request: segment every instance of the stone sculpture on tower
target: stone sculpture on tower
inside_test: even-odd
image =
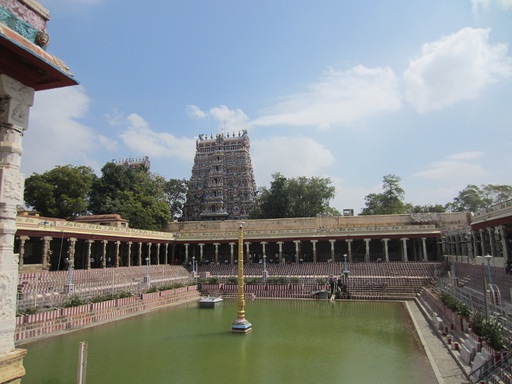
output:
[[[246,130],[241,132],[229,134],[218,134],[214,137],[201,135],[196,142],[196,152],[184,212],[184,218],[191,221],[206,220],[222,220],[226,219],[235,220],[248,218],[254,207],[256,190],[250,154],[250,141]]]

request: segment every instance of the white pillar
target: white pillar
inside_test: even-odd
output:
[[[230,264],[233,265],[234,263],[234,247],[236,243],[231,242],[229,243],[230,247]]]
[[[204,243],[200,243],[198,244],[200,248],[200,255],[199,262],[202,263],[203,261],[203,251]]]
[[[311,240],[313,252],[313,262],[317,262],[317,256],[316,245],[318,241],[319,240]]]
[[[424,237],[421,238],[422,242],[423,258],[424,263],[428,261],[427,253],[426,242],[426,238]]]
[[[367,238],[364,239],[365,245],[365,262],[369,262],[370,260],[370,243],[371,239]]]
[[[299,255],[300,249],[299,251],[300,240],[295,240],[293,241],[295,244],[295,262],[298,263],[299,261]]]
[[[334,263],[335,261],[335,241],[337,241],[333,239],[329,239],[331,251],[331,258]]]
[[[277,242],[279,249],[279,263],[281,264],[283,261],[283,246],[284,242],[280,241]]]
[[[345,241],[347,244],[347,250],[348,258],[348,262],[352,262],[352,252],[351,245],[353,241],[352,239],[346,239]]]
[[[385,262],[389,262],[389,256],[388,243],[390,239],[388,238],[385,238],[381,239],[382,243],[383,243],[383,247],[385,258]]]
[[[95,241],[91,239],[87,239],[86,242],[86,268],[87,270],[91,269],[91,251],[92,245],[94,242]]]
[[[191,244],[187,243],[184,243],[185,249],[185,264],[188,265],[189,259],[189,245]]]
[[[218,264],[219,247],[220,243],[214,243],[215,250],[215,254],[214,259],[215,264]]]
[[[408,238],[403,238],[399,239],[402,241],[402,261],[406,262],[408,261],[407,248],[407,242]]]
[[[266,254],[266,245],[269,243],[265,241],[259,243],[262,245],[262,255],[265,256]]]

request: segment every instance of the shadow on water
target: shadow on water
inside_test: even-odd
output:
[[[253,325],[253,331],[246,335],[231,334],[231,323],[236,319],[236,302],[228,300],[215,309],[198,309],[197,304],[152,313],[26,345],[28,352],[25,362],[27,373],[22,384],[40,383],[65,384],[76,382],[79,341],[88,341],[88,359],[87,382],[96,384],[107,383],[207,383],[211,384],[231,382],[260,383],[302,383],[325,382],[350,383],[436,383],[435,378],[424,354],[414,338],[407,312],[403,304],[382,302],[343,302],[279,300],[273,301],[247,301],[246,306],[246,317]]]

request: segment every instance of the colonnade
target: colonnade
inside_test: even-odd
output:
[[[503,257],[509,260],[509,232],[506,225],[491,226],[468,230],[454,230],[444,233],[442,242],[443,254],[458,256],[465,256],[471,258],[478,256],[483,256],[488,254],[494,257]]]
[[[20,235],[16,243],[20,261],[20,271],[23,267],[24,259],[29,258],[33,261],[40,261],[42,270],[58,270],[67,267],[82,269],[117,267],[126,266],[126,267],[157,264],[169,264],[169,254],[172,250],[168,242],[163,243],[150,241],[129,241],[98,239],[80,239],[76,237],[66,237],[55,238],[48,236],[36,236]]]
[[[293,262],[341,261],[340,256],[346,254],[349,262],[353,262],[355,257],[354,242],[358,241],[357,252],[360,256],[361,240],[364,244],[364,253],[361,261],[367,262],[374,261],[390,262],[390,242],[394,241],[393,252],[393,257],[405,262],[409,261],[411,252],[415,261],[428,261],[429,255],[427,251],[427,237],[413,238],[402,237],[394,238],[330,239],[318,239],[278,241],[244,241],[245,259],[249,262],[261,262],[261,258],[267,258],[267,261],[276,263]],[[235,264],[236,259],[237,243],[233,242],[223,243],[219,242],[209,243],[190,243],[182,243],[185,263],[190,263],[192,259],[200,263],[207,262]],[[437,244],[437,239],[429,238],[430,247],[432,254],[430,259],[436,258]],[[327,244],[328,251],[319,252],[319,247],[326,248]],[[276,252],[270,252],[271,256],[267,255],[270,248]],[[226,251],[221,253],[221,247]],[[286,247],[289,251],[285,252]]]

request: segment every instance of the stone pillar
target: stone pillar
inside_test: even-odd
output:
[[[51,250],[50,249],[50,244],[53,239],[52,237],[46,236],[42,237],[43,245],[41,261],[43,271],[44,270],[49,270],[51,266],[50,259]]]
[[[16,220],[17,206],[22,204],[23,200],[24,178],[20,171],[20,164],[22,152],[22,136],[28,125],[29,108],[33,103],[34,89],[28,87],[4,74],[0,74],[0,309],[0,369],[3,374],[0,380],[4,383],[17,383],[25,373],[22,363],[26,350],[15,349],[14,342],[16,323],[16,297],[17,291],[19,262],[18,255],[13,252],[14,238],[16,231]]]
[[[138,266],[142,266],[142,248],[143,244],[144,243],[140,242],[138,244],[138,260],[137,264]]]
[[[502,249],[505,265],[508,260],[508,250],[507,235],[507,231],[505,226],[504,225],[500,225],[499,227],[500,233],[501,242],[502,246]]]
[[[245,242],[246,249],[247,263],[252,263],[252,260],[249,259],[250,251],[250,247],[251,243],[249,242]]]
[[[485,256],[486,254],[485,244],[485,240],[484,229],[479,229],[480,241],[481,256]]]
[[[203,261],[203,248],[205,244],[203,243],[199,243],[198,245],[200,249],[200,255],[199,262],[202,263]]]
[[[116,249],[115,262],[115,266],[117,269],[120,265],[120,246],[121,242],[120,241],[116,241],[115,243]]]
[[[408,238],[403,238],[399,239],[402,241],[402,261],[407,262],[408,260],[407,248],[407,244]]]
[[[233,265],[234,263],[234,247],[236,243],[231,242],[229,243],[230,247],[230,264]]]
[[[149,258],[149,265],[153,264],[152,263],[151,256],[152,247],[152,243],[150,242],[147,243],[148,247],[148,251],[147,258]]]
[[[489,243],[490,251],[491,256],[496,257],[496,250],[494,238],[494,234],[493,227],[488,227],[487,230],[488,235],[489,239]]]
[[[184,243],[185,249],[185,263],[188,267],[189,259],[189,245],[191,244],[187,243]]]
[[[107,250],[108,241],[106,240],[102,240],[102,251],[101,264],[101,268],[105,269],[106,268]]]
[[[298,263],[299,261],[300,248],[299,250],[300,243],[300,240],[296,240],[292,241],[295,243],[295,263]]]
[[[366,238],[364,239],[365,245],[365,257],[364,261],[367,262],[371,261],[370,260],[370,243],[371,239],[370,238]]]
[[[77,238],[69,238],[68,241],[69,241],[68,252],[69,262],[71,263],[71,267],[74,269],[76,267],[75,264],[75,248],[77,240]]]
[[[311,240],[313,253],[313,262],[317,263],[317,254],[316,245],[318,241],[319,240]]]
[[[168,247],[169,243],[165,243],[164,247],[165,249],[164,263],[167,265],[169,264],[168,255]],[[175,263],[173,262],[175,261],[171,260],[171,264]]]
[[[87,239],[86,242],[86,269],[89,270],[91,269],[91,251],[92,245],[94,242],[95,241],[91,239]]]
[[[335,261],[335,241],[337,241],[333,239],[329,239],[331,251],[331,259],[334,263]]]
[[[284,242],[280,241],[277,242],[279,249],[279,263],[281,264],[283,261],[283,246]]]
[[[214,243],[215,251],[214,260],[215,264],[218,264],[219,248],[220,243]]]
[[[25,249],[25,242],[31,238],[28,236],[20,236],[19,238],[20,242],[19,253],[19,271],[21,272],[23,265]]]
[[[130,267],[132,266],[132,257],[131,252],[132,244],[133,244],[131,241],[127,243],[128,247],[127,252],[127,266]]]
[[[259,243],[262,245],[262,255],[265,256],[266,254],[266,245],[269,243],[264,241]]]
[[[348,262],[352,262],[352,249],[351,245],[353,241],[352,239],[346,239],[347,247]]]
[[[426,239],[427,238],[423,237],[420,239],[422,240],[422,244],[423,260],[425,262],[429,261],[428,260],[427,254]]]
[[[389,254],[388,243],[390,239],[388,238],[383,238],[385,239],[381,239],[381,241],[383,245],[383,249],[385,258],[385,262],[389,262]]]
[[[158,243],[156,245],[156,265],[160,265],[160,249],[161,245],[162,244]]]

